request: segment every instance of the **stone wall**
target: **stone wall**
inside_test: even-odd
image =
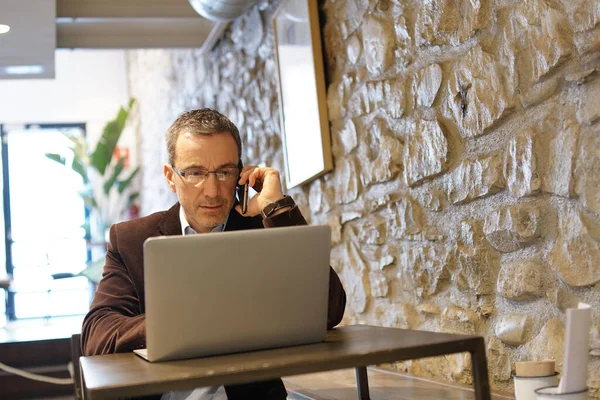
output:
[[[333,173],[291,192],[312,224],[329,224],[333,231],[332,263],[350,295],[344,322],[485,335],[490,373],[494,389],[511,390],[511,365],[518,360],[555,358],[561,370],[566,309],[582,301],[600,308],[600,189],[600,7],[595,0],[433,0],[409,1],[327,0],[323,5],[326,22],[323,30],[328,74],[328,101],[335,166]],[[213,52],[204,58],[192,51],[140,51],[129,54],[132,94],[140,100],[140,134],[144,168],[142,210],[146,214],[174,201],[159,175],[165,158],[163,135],[170,122],[184,109],[201,106],[215,107],[233,118],[243,135],[246,164],[263,162],[281,168],[282,160],[270,15],[274,6],[263,2],[231,26]],[[406,362],[390,368],[467,383],[471,380],[468,354]],[[590,346],[590,385],[596,395],[600,385],[600,316],[594,315]]]

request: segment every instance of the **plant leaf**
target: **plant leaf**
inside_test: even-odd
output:
[[[72,170],[76,172],[82,177],[84,184],[86,184],[89,182],[87,172],[87,168],[79,158],[75,157],[74,157],[72,161]]]
[[[119,129],[117,121],[113,120],[108,122],[104,129],[103,133],[97,144],[95,149],[91,156],[91,165],[103,176],[112,158],[113,153],[122,131]]]
[[[97,208],[98,205],[96,201],[94,196],[92,194],[80,193],[80,195],[83,200],[85,205],[91,209],[93,209]]]
[[[108,178],[104,184],[103,188],[106,195],[108,195],[111,188],[115,183],[117,181],[118,177],[123,170],[125,164],[126,158],[127,157],[121,157],[115,166],[110,177]]]
[[[88,145],[85,137],[81,136],[67,134],[68,138],[72,141],[72,145],[71,149],[73,153],[75,158],[76,158],[84,165],[88,165],[89,161],[88,150]]]
[[[131,98],[129,101],[127,109],[121,107],[118,113],[116,120],[119,130],[123,130],[126,124],[127,119],[135,102],[135,98]]]
[[[62,155],[55,153],[45,153],[45,156],[50,159],[63,165],[65,165],[66,161],[65,157],[62,156]]]
[[[121,195],[124,191],[131,183],[134,177],[136,176],[140,169],[139,165],[130,175],[128,178],[123,181],[120,181],[118,185],[118,191]]]
[[[135,102],[134,98],[130,99],[128,108],[120,107],[114,120],[109,121],[104,128],[103,133],[97,144],[95,149],[91,156],[91,165],[99,171],[103,176],[112,159],[113,154],[123,130],[131,110],[131,107]]]

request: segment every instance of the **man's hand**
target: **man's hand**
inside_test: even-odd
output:
[[[269,204],[278,200],[284,197],[281,184],[279,171],[273,168],[268,168],[253,166],[245,166],[242,171],[238,183],[243,186],[247,181],[251,187],[259,193],[249,200],[248,205],[247,212],[242,215],[248,216],[256,216]],[[237,204],[236,209],[238,213],[242,214],[241,206]]]

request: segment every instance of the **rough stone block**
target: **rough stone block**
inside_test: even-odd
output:
[[[445,246],[433,246],[415,247],[409,247],[402,250],[398,257],[398,265],[400,269],[398,276],[399,281],[409,290],[421,298],[427,298],[435,294],[441,286],[442,282],[448,280],[450,276],[448,270],[452,263],[452,257],[450,249]]]
[[[533,194],[539,191],[541,183],[537,167],[537,158],[533,135],[530,131],[519,135],[510,141],[505,155],[504,174],[509,191],[517,197],[521,197]]]
[[[315,180],[311,185],[309,191],[309,203],[310,209],[312,213],[318,213],[322,210],[323,196],[324,196],[323,189],[323,182],[320,180]]]
[[[592,323],[590,338],[590,356],[600,356],[600,322],[597,318],[593,318]]]
[[[566,12],[573,31],[578,32],[586,31],[591,29],[600,22],[600,6],[597,0],[561,0]]]
[[[403,78],[384,81],[383,88],[383,95],[382,104],[378,104],[373,108],[383,107],[391,118],[399,118],[404,115],[405,105],[405,94],[404,96],[405,89],[404,87],[405,83]]]
[[[489,371],[493,378],[500,381],[508,381],[511,377],[511,367],[510,356],[504,344],[496,337],[491,337],[487,340],[488,365]]]
[[[405,180],[410,186],[414,186],[426,179],[442,173],[447,168],[448,158],[448,145],[447,140],[437,121],[420,121],[416,126],[416,130],[413,134],[409,136],[404,147],[403,163]]]
[[[512,252],[531,244],[539,235],[538,227],[539,215],[539,211],[535,206],[524,204],[519,204],[512,206],[503,207],[486,216],[484,227],[484,232],[491,245],[496,249],[502,252]]]
[[[476,332],[476,327],[479,320],[477,314],[470,310],[459,307],[455,305],[451,304],[444,309],[442,315],[444,325],[448,330],[460,333],[468,333],[472,334]]]
[[[529,108],[543,103],[556,94],[559,89],[562,82],[558,77],[553,79],[543,80],[535,84],[531,88],[523,90],[524,91],[519,90],[517,96],[522,108]]]
[[[582,205],[588,210],[596,213],[600,213],[600,152],[597,150],[600,149],[600,125],[596,125],[591,128],[583,129],[580,131],[578,155],[574,170],[574,191]]]
[[[502,172],[502,159],[500,155],[494,155],[489,157],[475,160],[465,160],[450,174],[446,176],[445,183],[448,201],[454,204],[460,204],[501,191],[505,186],[505,181]]]
[[[331,229],[331,243],[333,246],[338,244],[342,241],[341,227],[340,216],[336,214],[331,213],[327,215],[327,225],[329,225]]]
[[[384,298],[388,296],[389,290],[389,283],[386,277],[383,273],[379,272],[371,272],[369,275],[370,279],[371,291],[373,297],[378,298]]]
[[[423,2],[417,13],[416,28],[416,42],[419,47],[423,47],[433,45],[448,45],[457,46],[473,36],[480,30],[486,28],[489,24],[490,15],[487,0],[465,2],[460,0],[432,0]]]
[[[365,84],[357,84],[353,92],[349,96],[347,104],[347,115],[352,118],[360,116],[366,115],[372,112],[371,103],[369,96],[369,87]]]
[[[342,249],[340,262],[344,264],[344,267],[339,275],[343,285],[347,293],[347,300],[349,309],[356,314],[362,314],[367,308],[371,291],[367,265],[361,256],[356,237],[352,237],[352,241],[346,241]]]
[[[453,279],[456,283],[459,289],[468,292],[472,292],[478,295],[484,295],[493,293],[493,281],[494,277],[492,274],[498,263],[497,257],[489,251],[480,250],[472,254],[465,253],[459,251],[456,256],[457,273],[453,275]]]
[[[600,101],[600,79],[595,79],[583,86],[581,105],[577,113],[577,116],[580,123],[590,125],[597,123],[600,119],[600,109],[597,105]]]
[[[385,268],[393,265],[395,260],[394,256],[390,255],[385,255],[380,258],[376,264],[376,266],[379,270],[383,270]]]
[[[454,64],[447,83],[444,104],[444,112],[453,120],[463,137],[477,137],[485,134],[484,130],[490,126],[503,115],[506,109],[512,106],[512,94],[507,91],[503,84],[503,79],[499,64],[492,54],[485,52],[480,46],[476,46]]]
[[[542,187],[544,191],[564,197],[572,197],[574,190],[573,171],[578,154],[577,142],[579,137],[579,124],[573,116],[566,116],[564,120],[559,124],[560,128],[554,137],[550,140],[549,147],[548,156],[546,160],[547,166],[543,174]]]
[[[362,28],[363,44],[365,60],[368,71],[373,75],[379,75],[390,67],[393,61],[393,51],[395,43],[395,37],[391,22],[386,20],[380,19],[373,17],[369,17],[362,23]]]
[[[579,33],[575,37],[575,44],[580,55],[596,52],[600,50],[600,26],[597,26],[596,28],[590,31]]]
[[[391,202],[391,198],[389,194],[383,194],[375,192],[371,193],[365,194],[364,198],[365,202],[364,207],[364,211],[371,213],[380,210],[385,207]]]
[[[358,178],[358,166],[353,158],[339,160],[335,173],[335,177],[336,203],[341,204],[347,204],[357,199],[360,188],[360,182]]]
[[[354,91],[357,84],[353,76],[349,75],[342,75],[339,80],[332,82],[329,87],[327,93],[328,113],[330,120],[334,120],[342,118],[348,113],[349,101],[350,96]]]
[[[420,321],[419,316],[411,305],[404,302],[398,303],[386,303],[378,304],[375,311],[379,321],[383,326],[390,327],[408,329],[414,329],[418,327]]]
[[[347,55],[348,61],[352,64],[356,64],[360,58],[362,51],[362,45],[361,41],[356,35],[352,35],[348,40],[347,47]]]
[[[564,312],[569,308],[577,308],[578,304],[581,301],[574,294],[574,293],[560,286],[549,288],[546,292],[546,297],[560,310]]]
[[[471,292],[479,295],[492,294],[498,267],[499,260],[497,255],[489,245],[485,239],[479,223],[473,220],[461,220],[458,244],[456,251],[456,270],[453,274],[452,278],[460,290],[467,292]]]
[[[585,287],[593,285],[600,281],[600,243],[597,237],[597,232],[600,232],[600,225],[590,217],[584,216],[581,212],[566,206],[559,210],[559,225],[558,236],[548,256],[548,261],[564,282],[573,287]]]
[[[369,125],[370,133],[359,145],[358,154],[359,161],[361,166],[360,175],[361,182],[363,187],[367,187],[374,183],[380,183],[390,181],[398,172],[401,161],[403,148],[401,142],[396,138],[391,135],[384,121],[379,120],[373,122]]]
[[[542,261],[534,259],[535,260],[522,260],[503,265],[500,270],[497,283],[497,292],[509,300],[518,301],[524,301],[538,298],[544,295],[543,275],[544,271]]]
[[[362,221],[357,225],[358,231],[358,236],[361,243],[371,244],[375,244],[380,245],[385,243],[386,241],[387,221],[381,216],[374,215]]]
[[[440,315],[441,313],[441,309],[436,305],[430,302],[426,302],[418,305],[417,308],[418,311],[423,314],[436,315]]]
[[[332,141],[332,152],[336,158],[344,156],[348,154],[357,147],[358,143],[356,127],[352,119],[345,119],[343,120],[335,120],[331,127]]]
[[[390,236],[397,239],[404,238],[408,235],[414,235],[422,232],[424,221],[424,216],[423,211],[415,201],[408,197],[405,197],[389,206],[392,213],[389,223]]]
[[[518,73],[519,84],[522,90],[530,87],[553,68],[559,64],[571,54],[572,48],[572,33],[566,16],[552,6],[546,0],[529,0],[518,3],[514,8],[510,8],[499,13],[499,22],[502,27],[502,43],[500,51]]]
[[[430,107],[432,106],[441,84],[442,78],[442,68],[437,64],[430,64],[418,72],[414,78],[412,87],[412,91],[417,105],[424,107]]]
[[[444,201],[444,195],[441,190],[434,186],[430,186],[427,191],[418,192],[416,198],[421,206],[429,210],[438,212],[442,210],[442,205]]]
[[[521,345],[525,343],[531,329],[531,321],[527,315],[513,313],[502,316],[495,326],[495,335],[503,342],[510,345]]]
[[[559,318],[553,318],[548,320],[539,333],[530,341],[523,346],[524,355],[523,359],[528,360],[534,360],[555,359],[558,371],[562,370],[565,331],[565,327]]]

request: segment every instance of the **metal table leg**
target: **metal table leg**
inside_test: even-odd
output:
[[[487,365],[484,341],[482,337],[479,342],[475,347],[475,349],[470,352],[471,356],[473,382],[476,400],[489,400],[491,399]]]
[[[370,400],[368,381],[367,370],[365,366],[361,367],[356,367],[356,375],[358,394],[358,400]]]

